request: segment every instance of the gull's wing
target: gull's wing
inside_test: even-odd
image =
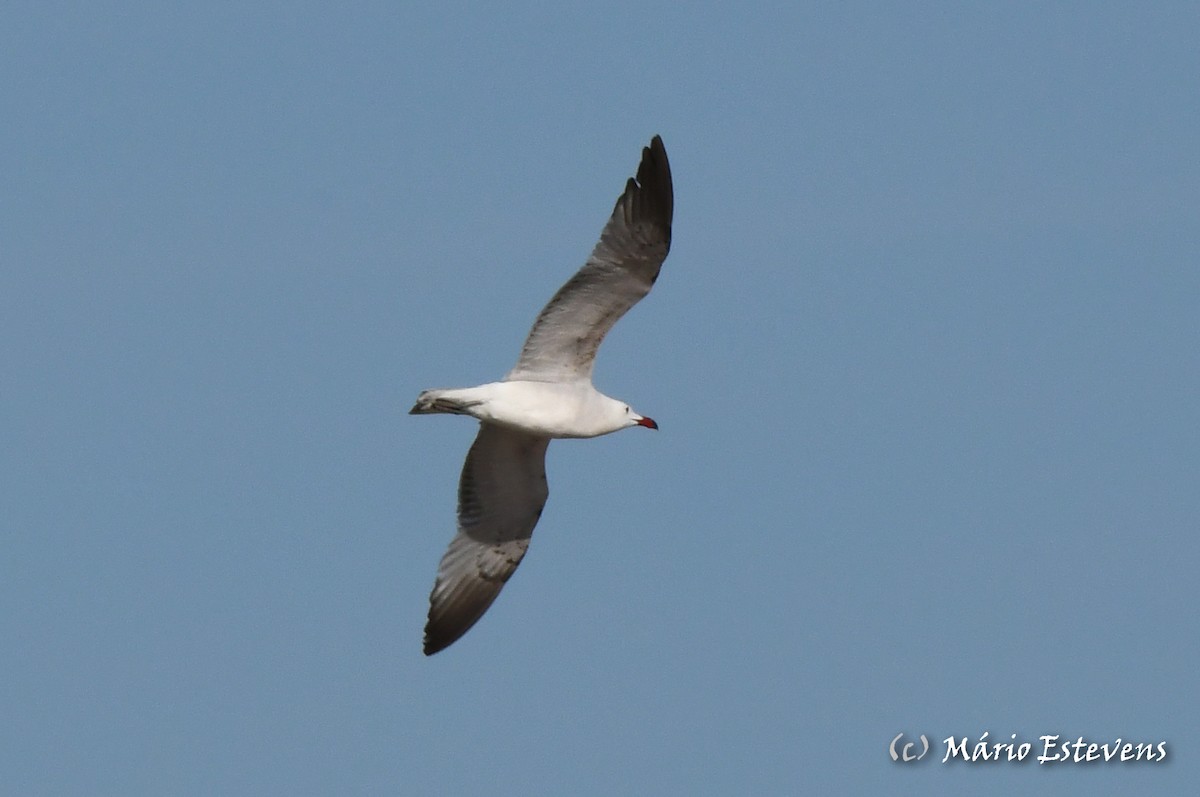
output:
[[[590,380],[596,351],[611,327],[650,290],[669,251],[673,210],[673,190],[669,162],[661,139],[657,135],[643,151],[635,179],[630,179],[586,264],[554,296],[539,315],[530,332],[517,363],[505,380],[560,381]]]
[[[549,438],[483,423],[466,459],[460,479],[458,505],[458,531],[440,562],[425,629],[424,654],[434,654],[456,641],[486,612],[522,559],[548,495],[544,464]]]

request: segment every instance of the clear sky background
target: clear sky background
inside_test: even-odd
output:
[[[289,3],[10,3],[0,26],[0,523],[0,791],[10,794],[1185,794],[1200,780],[1197,589],[1200,504],[1200,16],[1195,3],[614,4],[351,3],[327,10]],[[419,389],[491,382],[509,370],[536,311],[584,259],[652,134],[664,136],[676,180],[674,245],[654,292],[619,324],[600,352],[596,383],[662,425],[549,448],[550,499],[526,560],[486,617],[458,644],[431,659],[421,655],[421,633],[436,564],[453,532],[457,474],[476,427],[468,418],[407,416]],[[945,736],[1062,737],[1168,743],[1167,764],[940,764]],[[886,745],[900,731],[937,743],[920,765],[893,765]]]

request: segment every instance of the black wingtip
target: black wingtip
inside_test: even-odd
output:
[[[637,182],[641,187],[646,211],[669,232],[673,219],[673,181],[668,157],[661,136],[654,135],[649,146],[643,148],[642,157],[636,176]]]
[[[673,218],[673,185],[669,161],[661,137],[655,134],[648,146],[643,147],[641,160],[634,178],[627,180],[625,190],[617,201],[613,214],[624,213],[627,222],[647,225],[659,229],[669,251]]]
[[[451,627],[435,610],[432,604],[424,630],[423,643],[423,651],[425,656],[431,656],[447,648],[461,637],[467,629],[460,626]]]
[[[424,631],[423,648],[425,656],[431,656],[451,646],[464,636],[483,616],[501,592],[499,588],[480,598],[477,594],[472,601],[468,595],[466,601],[461,594],[437,599],[437,583],[430,599],[430,606]]]
[[[446,624],[433,617],[432,606],[430,616],[424,629],[423,650],[425,656],[431,656],[445,649],[458,640],[466,632],[466,628],[457,631],[448,628]]]

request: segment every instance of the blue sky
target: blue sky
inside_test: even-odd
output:
[[[616,2],[578,10],[542,4],[354,4],[330,11],[290,4],[17,4],[0,27],[0,174],[0,409],[3,551],[0,561],[0,771],[11,794],[1026,794],[1183,793],[1196,782],[1200,432],[1200,99],[1197,7],[1187,3],[678,5]],[[537,310],[585,258],[646,141],[664,136],[677,192],[673,249],[654,292],[619,324],[600,352],[596,383],[662,425],[549,448],[550,499],[525,562],[483,621],[447,652],[425,659],[420,636],[436,564],[452,533],[457,474],[475,428],[468,419],[405,415],[419,389],[490,382],[507,371]],[[1166,741],[1166,764],[940,764],[944,737]],[[885,748],[898,732],[935,739],[934,760],[896,766]]]

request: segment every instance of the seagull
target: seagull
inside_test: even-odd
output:
[[[514,368],[500,381],[469,388],[424,390],[409,414],[445,413],[471,416],[480,421],[480,429],[467,455],[458,487],[457,531],[438,567],[424,634],[424,652],[427,656],[441,651],[462,637],[485,613],[522,560],[548,496],[544,457],[551,438],[592,438],[636,426],[657,430],[657,422],[632,410],[628,404],[598,392],[591,382],[596,349],[616,322],[651,290],[670,248],[674,187],[662,138],[655,136],[644,150],[635,177],[629,180],[585,265],[561,287],[537,317]]]

